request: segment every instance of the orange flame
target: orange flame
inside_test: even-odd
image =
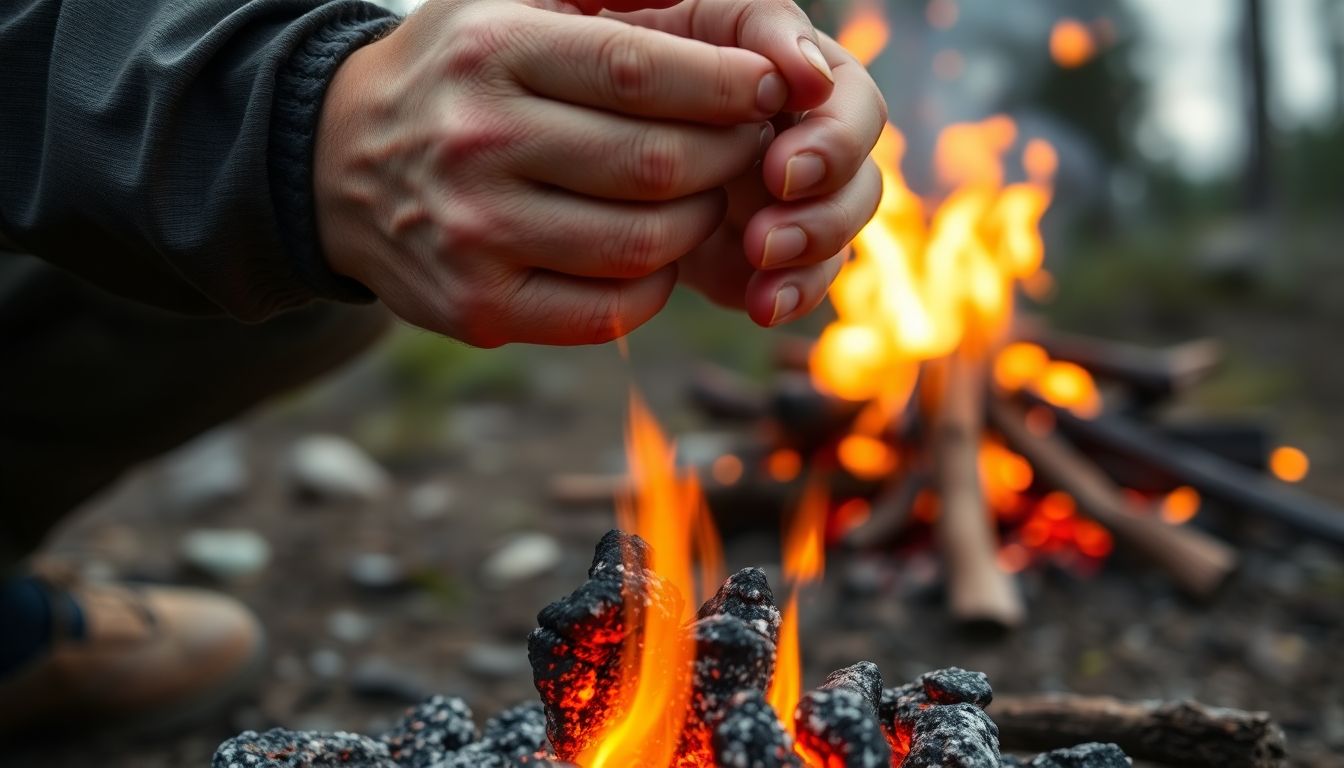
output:
[[[714,531],[695,477],[682,476],[676,469],[674,451],[640,397],[631,390],[626,441],[633,489],[629,498],[622,498],[617,512],[621,527],[644,538],[651,546],[650,568],[688,599],[697,594],[692,564],[697,551],[702,556],[702,580],[718,576],[710,572],[721,567],[717,535]],[[691,693],[689,671],[694,660],[694,643],[683,627],[684,616],[674,616],[658,610],[645,610],[642,632],[627,645],[626,653],[639,655],[636,661],[627,657],[622,666],[620,714],[604,725],[602,734],[577,762],[587,768],[624,768],[631,765],[664,766],[672,763]],[[713,581],[703,589],[712,589]]]
[[[1285,482],[1294,483],[1298,482],[1305,478],[1310,468],[1310,461],[1306,453],[1300,449],[1290,446],[1280,446],[1272,451],[1268,461],[1271,471],[1276,477]]]
[[[848,51],[865,66],[877,58],[889,41],[890,30],[881,6],[877,3],[870,0],[857,4],[837,36],[837,42]]]
[[[1093,377],[1087,370],[1075,364],[1051,359],[1043,348],[1035,344],[1019,342],[1007,345],[996,355],[993,372],[994,382],[1005,391],[1014,392],[1029,389],[1053,405],[1070,410],[1076,415],[1086,418],[1095,417],[1102,409],[1101,395]]]
[[[1050,50],[1053,60],[1061,67],[1068,69],[1080,67],[1095,57],[1098,51],[1097,43],[1088,27],[1077,19],[1062,19],[1053,26],[1050,38]]]
[[[1169,493],[1161,502],[1159,511],[1162,519],[1166,522],[1172,524],[1182,524],[1194,518],[1197,514],[1201,505],[1201,496],[1194,488],[1187,486],[1182,486]]]
[[[793,714],[801,697],[802,662],[798,633],[798,591],[801,586],[819,579],[824,571],[826,522],[829,505],[829,495],[824,478],[814,476],[809,478],[798,506],[784,538],[784,549],[781,567],[784,577],[790,584],[790,594],[783,611],[776,657],[776,666],[767,697],[788,733],[795,734]]]

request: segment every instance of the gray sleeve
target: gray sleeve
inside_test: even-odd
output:
[[[0,27],[0,243],[38,256],[119,294],[177,311],[259,320],[317,298],[369,299],[363,288],[329,273],[318,249],[311,201],[313,137],[325,87],[345,55],[393,27],[397,20],[388,10],[357,0],[12,0]]]

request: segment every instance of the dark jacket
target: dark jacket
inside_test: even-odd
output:
[[[316,298],[367,299],[364,289],[329,273],[318,250],[312,198],[313,139],[323,93],[338,64],[354,49],[388,30],[397,20],[387,9],[355,0],[3,0],[0,16],[0,247],[37,255],[109,290],[154,305],[192,314],[229,314],[243,320],[259,320]]]

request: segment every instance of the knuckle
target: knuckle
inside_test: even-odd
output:
[[[484,106],[469,107],[465,105],[460,105],[440,123],[433,149],[435,166],[442,171],[451,171],[467,161],[506,147],[514,141],[516,129],[510,126],[510,121],[495,110]]]
[[[463,200],[459,200],[452,207],[452,213],[439,221],[436,228],[434,246],[439,258],[446,261],[457,259],[461,254],[478,250],[487,245],[494,228],[490,225],[489,218],[481,209]]]
[[[660,131],[648,131],[634,155],[630,175],[636,193],[648,199],[665,200],[677,197],[687,172],[688,154],[683,144],[678,140]]]
[[[613,277],[631,278],[644,276],[658,269],[658,258],[668,232],[662,216],[655,214],[630,216],[625,231],[618,237],[607,238],[601,255],[604,269]]]
[[[461,77],[480,73],[497,57],[507,44],[508,27],[493,16],[477,12],[465,14],[457,23],[452,36],[445,49],[444,72],[450,76]]]
[[[716,115],[722,115],[731,114],[739,80],[738,73],[735,69],[725,49],[721,48],[715,48],[716,60],[714,75],[714,100],[713,105]]]
[[[639,29],[631,27],[613,34],[602,48],[601,57],[603,69],[611,95],[617,102],[625,104],[637,104],[645,102],[654,94],[656,74],[654,64],[646,46],[646,39]]]

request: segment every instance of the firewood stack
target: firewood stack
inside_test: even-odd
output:
[[[1155,416],[1157,409],[1211,376],[1221,359],[1219,344],[1205,339],[1159,350],[1051,332],[1024,322],[1015,335],[1040,349],[1052,361],[1075,365],[1097,382],[1103,407],[1089,414],[1058,403],[1031,387],[1007,389],[996,380],[994,356],[956,354],[925,365],[904,413],[886,425],[877,441],[858,427],[867,405],[820,393],[808,372],[812,341],[788,337],[775,348],[776,371],[768,390],[727,369],[703,364],[689,378],[688,397],[718,431],[683,438],[683,444],[714,445],[685,458],[697,470],[722,531],[776,530],[791,513],[806,477],[821,474],[829,484],[832,510],[826,537],[831,546],[861,551],[897,551],[929,541],[940,549],[944,566],[948,610],[955,621],[970,629],[998,632],[1020,625],[1026,614],[1014,573],[1043,561],[1082,571],[1097,569],[1112,545],[1153,565],[1184,595],[1209,600],[1238,568],[1237,549],[1198,526],[1183,524],[1203,500],[1216,503],[1220,511],[1258,516],[1330,544],[1344,545],[1344,510],[1304,494],[1269,474],[1267,460],[1275,443],[1264,425],[1232,422],[1167,424]],[[560,503],[585,504],[607,500],[626,486],[621,476],[565,476],[553,478],[552,495]],[[1013,510],[986,487],[985,442],[1029,469],[1013,497]],[[1080,543],[1057,540],[1059,530],[1074,530]],[[867,447],[868,458],[856,462],[849,450]]]

